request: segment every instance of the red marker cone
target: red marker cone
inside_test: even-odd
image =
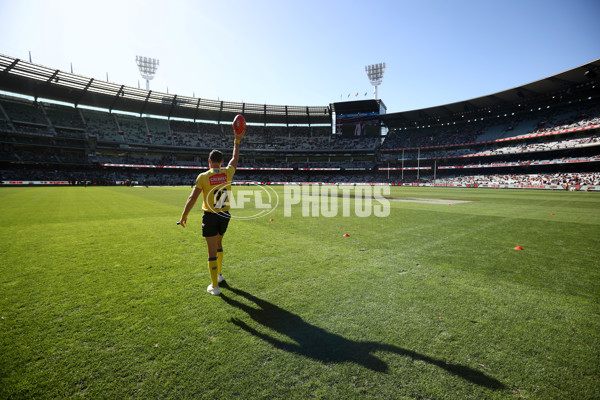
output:
[[[554,213],[550,213],[550,215],[556,215]]]
[[[272,218],[269,220],[272,222],[275,220]]]
[[[518,247],[515,247],[512,249],[517,250],[522,250],[524,249],[520,246],[516,246]]]
[[[342,236],[347,237],[351,236],[350,235],[346,233]]]

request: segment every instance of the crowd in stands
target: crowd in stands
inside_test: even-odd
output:
[[[376,166],[375,161],[294,161],[286,162],[285,160],[263,161],[242,160],[241,167],[256,168],[336,168],[340,169],[353,168],[357,168],[370,169]],[[207,157],[197,156],[192,160],[179,160],[174,156],[168,156],[160,157],[127,155],[122,157],[112,156],[99,156],[96,158],[99,163],[110,164],[148,165],[157,166],[205,166]]]
[[[533,133],[544,133],[570,129],[600,124],[600,106],[594,106],[590,107],[585,107],[566,115],[562,114],[557,116],[549,113],[548,117],[539,121],[537,128]]]
[[[318,137],[296,136],[285,138],[280,137],[275,140],[271,141],[261,137],[255,140],[249,137],[247,141],[243,142],[242,148],[255,149],[286,150],[375,150],[380,140],[378,137],[373,137],[347,138],[336,135],[330,135],[326,137]]]
[[[419,152],[415,150],[408,150],[404,152],[404,160],[416,160],[418,156],[421,159],[441,159],[459,157],[490,156],[494,155],[530,153],[575,148],[596,143],[600,143],[600,137],[596,134],[586,136],[572,139],[547,141],[542,139],[522,144],[503,145],[499,143],[495,144],[488,144],[480,145],[475,148],[465,148],[438,150],[432,149],[425,149]],[[394,155],[387,155],[384,159],[398,159],[402,157],[396,154]]]
[[[343,173],[311,172],[293,172],[267,171],[260,173],[245,171],[240,171],[236,176],[236,182],[259,182],[263,183],[270,182],[279,182],[290,183],[294,182],[337,183],[380,183],[387,182],[386,176],[382,174],[373,172],[351,173],[347,172]]]
[[[600,124],[600,106],[594,105],[592,106],[573,106],[557,113],[553,111],[546,111],[537,113],[535,119],[526,119],[522,116],[506,118],[499,122],[493,118],[481,119],[477,121],[462,123],[458,125],[402,130],[394,130],[389,133],[382,146],[382,150],[389,149],[417,148],[439,146],[451,146],[461,144],[473,143],[502,138],[516,137],[520,135],[554,132]]]
[[[82,115],[86,122],[86,129],[89,134],[95,135],[98,139],[98,141],[107,141],[124,143],[124,138],[122,134],[120,134],[114,118],[114,114],[86,109],[80,109]]]
[[[217,147],[214,143],[229,144],[232,139],[229,125],[134,116],[116,113],[110,113],[82,108],[76,108],[48,103],[35,103],[21,99],[17,100],[2,97],[0,103],[16,129],[24,132],[69,137],[85,137],[83,131],[98,137],[99,142],[106,142],[201,148]],[[511,136],[507,132],[518,132],[520,127],[532,127],[527,133],[539,133],[600,124],[600,106],[573,108],[553,114],[549,111],[536,113],[536,120],[527,120],[522,117],[506,117],[499,122],[493,118],[482,119],[455,125],[390,131],[381,147],[382,150],[391,149],[443,146],[452,146],[479,141],[493,131],[495,136],[502,137]],[[326,126],[311,127],[293,126],[248,126],[249,135],[242,145],[247,149],[284,150],[376,150],[380,145],[378,137],[355,137],[347,138],[331,134],[331,128]],[[441,157],[468,154],[469,150],[459,149],[450,154],[430,155],[430,157]],[[3,124],[12,130],[6,120]]]
[[[67,170],[31,168],[0,170],[0,180],[5,181],[14,180],[88,182],[106,185],[113,185],[119,182],[135,182],[139,185],[178,185],[191,186],[197,175],[198,171],[148,171],[117,169],[91,170]],[[552,185],[573,187],[581,185],[600,185],[600,172],[581,172],[577,173],[516,174],[469,175],[440,178],[435,179],[435,185],[450,185],[457,184],[466,185],[525,185],[529,186]],[[235,181],[239,183],[248,182],[269,183],[273,182],[334,183],[388,183],[387,174],[380,172],[349,172],[341,173],[290,171],[241,171],[236,174]],[[434,183],[433,176],[417,178],[413,176],[401,180],[392,178],[391,182],[395,184],[402,182],[407,183],[417,182],[426,183]]]
[[[136,182],[140,185],[152,185],[191,186],[199,172],[194,170],[185,170],[181,171],[175,170],[167,172],[161,171],[114,169],[77,171],[33,168],[28,168],[17,170],[0,170],[0,180],[7,181],[15,180],[46,181],[59,181],[80,182],[87,181],[102,184],[114,185],[118,182]],[[386,175],[374,172],[352,173],[301,172],[281,171],[250,171],[240,170],[236,173],[234,181],[239,183],[248,182],[312,182],[335,183],[364,183],[387,182]]]
[[[551,110],[536,112],[534,118],[524,115],[482,119],[442,126],[391,131],[381,145],[381,138],[372,136],[348,137],[332,134],[330,126],[260,126],[250,125],[242,145],[242,168],[293,168],[295,171],[262,171],[240,170],[236,176],[244,180],[291,182],[387,182],[387,173],[375,171],[389,160],[398,164],[400,152],[384,150],[415,148],[403,152],[404,159],[416,166],[415,160],[457,158],[443,164],[473,167],[488,166],[496,160],[528,161],[542,159],[550,164],[580,162],[576,157],[597,157],[600,140],[597,130],[494,143],[485,142],[499,138],[508,138],[526,134],[552,132],[600,124],[600,106],[575,106],[557,111]],[[231,149],[234,140],[229,123],[194,122],[108,112],[0,96],[0,162],[22,165],[28,163],[49,164],[48,170],[25,167],[1,171],[11,179],[89,181],[101,182],[134,181],[151,185],[187,185],[197,174],[196,170],[176,170],[165,172],[149,169],[100,169],[98,163],[150,165],[205,166],[208,150],[214,148]],[[598,177],[590,172],[572,175],[479,175],[442,178],[447,182],[463,183],[500,182],[516,184],[523,182],[552,182],[546,184],[576,184],[580,182],[598,184]],[[342,171],[299,171],[304,168],[338,168]],[[64,170],[78,165],[91,167],[83,171]],[[360,167],[365,171],[344,171]],[[406,174],[407,182],[417,178]],[[419,181],[424,182],[431,178],[421,176]],[[508,157],[484,158],[504,155]],[[519,158],[515,154],[527,154]],[[596,146],[589,150],[582,148]]]
[[[388,149],[405,148],[415,148],[436,146],[443,145],[453,145],[465,143],[473,143],[477,137],[485,132],[486,124],[481,123],[463,124],[460,128],[454,127],[446,127],[403,130],[393,130],[389,132],[382,146],[382,150]]]
[[[493,147],[477,151],[470,153],[466,153],[472,156],[483,156],[505,154],[513,154],[555,150],[576,148],[580,146],[595,143],[600,143],[600,139],[597,134],[592,136],[572,139],[552,141],[545,142],[541,141],[519,145],[493,146]]]
[[[570,186],[585,185],[600,185],[600,172],[582,172],[580,173],[563,173],[541,174],[516,174],[494,175],[484,175],[458,176],[440,179],[436,179],[436,184],[471,184],[516,185],[557,185],[562,186],[566,185]]]

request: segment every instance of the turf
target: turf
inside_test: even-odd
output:
[[[472,189],[392,188],[391,196],[474,200],[454,205],[391,201],[389,217],[302,217],[300,204],[292,207],[292,217],[285,217],[282,206],[260,219],[232,220],[224,243],[225,255],[224,274],[228,281],[219,297],[208,295],[205,289],[209,282],[199,206],[192,213],[184,230],[176,225],[190,188],[37,187],[0,188],[0,398],[54,398],[293,399],[316,398],[455,399],[597,399],[600,392],[600,195],[594,193]]]

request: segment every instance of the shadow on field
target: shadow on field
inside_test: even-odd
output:
[[[221,294],[221,298],[228,304],[244,311],[255,321],[265,327],[287,336],[296,343],[288,343],[258,331],[239,319],[232,318],[231,322],[251,334],[271,344],[276,348],[324,362],[353,362],[375,371],[388,373],[388,364],[371,354],[378,351],[384,351],[408,357],[416,361],[421,361],[432,364],[464,379],[478,385],[493,389],[503,389],[507,387],[497,380],[469,367],[453,364],[392,345],[373,342],[353,341],[345,338],[303,321],[301,317],[240,289],[233,288],[225,283],[220,286],[256,304],[259,308],[253,307]]]

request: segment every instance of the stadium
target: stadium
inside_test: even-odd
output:
[[[298,106],[236,103],[166,94],[95,80],[6,56],[0,56],[1,88],[7,94],[1,96],[2,162],[2,184],[46,182],[88,182],[98,184],[133,182],[146,185],[188,185],[192,175],[186,168],[196,168],[211,148],[230,149],[233,140],[229,126],[235,115],[243,114],[250,125],[251,134],[241,149],[244,157],[238,181],[286,183],[383,183],[398,185],[523,188],[597,190],[598,181],[600,107],[598,93],[599,60],[532,83],[482,97],[420,110],[387,113],[382,100],[349,101],[320,106]]]
[[[0,354],[0,398],[195,398],[286,399],[292,398],[481,399],[597,399],[600,388],[599,250],[600,132],[600,59],[549,77],[481,97],[416,110],[388,111],[382,99],[342,101],[317,106],[242,103],[165,93],[82,76],[0,54],[0,236]],[[227,280],[219,297],[208,296],[204,288],[208,278],[199,210],[193,211],[185,231],[175,224],[197,175],[206,169],[208,152],[218,148],[228,157],[234,144],[231,122],[240,113],[248,123],[233,191],[266,186],[283,202],[296,192],[297,201],[254,218],[253,210],[239,209],[228,231],[223,267]],[[386,188],[380,200],[388,213],[362,215],[363,187]],[[318,207],[350,203],[348,216]],[[326,203],[307,200],[313,212],[305,214],[305,200],[325,193]],[[312,189],[349,187],[343,196]]]

